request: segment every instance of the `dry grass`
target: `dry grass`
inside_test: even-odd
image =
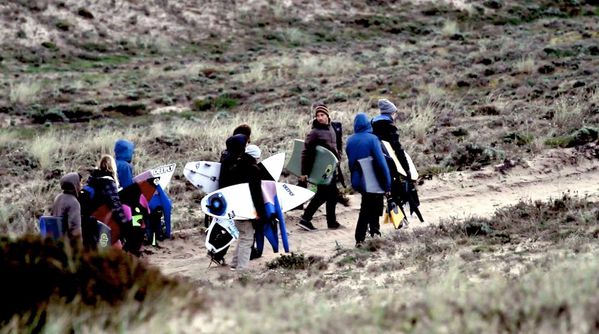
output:
[[[555,125],[559,130],[569,132],[580,128],[585,124],[584,109],[584,104],[583,97],[579,96],[575,98],[562,98],[556,101],[553,105],[554,114],[553,115],[553,121]]]
[[[521,59],[517,62],[516,61],[515,68],[521,73],[533,73],[537,66],[536,62],[533,56],[528,56]]]
[[[12,82],[9,83],[9,102],[16,104],[28,104],[32,103],[37,100],[39,94],[42,90],[44,88],[42,82],[38,80],[24,80],[26,81]]]
[[[460,32],[457,22],[448,20],[449,21],[445,21],[441,30],[441,33],[445,36],[452,36]]]

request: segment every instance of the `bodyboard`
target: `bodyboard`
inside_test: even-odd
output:
[[[133,179],[134,182],[146,180],[150,178],[158,178],[158,184],[163,188],[161,189],[166,190],[171,180],[173,175],[176,168],[176,163],[161,166],[147,170],[136,176]]]
[[[54,240],[57,240],[63,237],[64,233],[63,226],[64,221],[62,216],[41,216],[39,220],[40,236],[41,234],[42,239],[46,238],[50,238]]]
[[[201,208],[204,213],[210,216],[240,220],[253,219],[257,217],[257,213],[252,201],[248,182],[220,189],[203,197],[201,201]],[[302,187],[285,183],[276,182],[276,194],[281,207],[282,212],[288,211],[304,203],[309,200],[314,196],[314,192]],[[264,182],[273,182],[271,181],[261,181]]]
[[[217,253],[221,251],[227,247],[235,240],[239,237],[239,232],[235,225],[234,221],[230,219],[221,219],[217,218],[213,219],[208,229],[206,238],[205,245],[208,251],[212,253]]]
[[[384,189],[380,186],[373,164],[373,159],[371,156],[358,160],[362,173],[364,184],[364,190],[366,193],[381,194],[385,193]]]
[[[394,202],[388,199],[384,217],[384,224],[391,223],[394,225],[395,229],[399,229],[406,225],[407,227],[407,219],[404,212],[402,207],[398,205]]]
[[[98,222],[98,250],[105,250],[111,247],[112,244],[111,229],[109,226],[99,221]]]
[[[155,178],[150,178],[142,181],[137,181],[119,191],[119,196],[122,205],[132,208],[136,207],[140,205],[140,197],[143,196],[148,203],[156,190]],[[112,209],[106,204],[101,204],[92,214],[92,216],[109,227],[111,230],[111,240],[112,244],[119,240],[121,232],[119,224],[112,218]]]
[[[385,149],[393,161],[399,173],[403,176],[407,176],[406,172],[399,162],[399,161],[390,143],[386,141],[381,141]],[[405,157],[408,163],[410,173],[412,180],[417,180],[419,176],[415,166],[411,158],[408,153],[404,150]]]
[[[325,185],[330,183],[338,163],[337,157],[329,150],[321,146],[317,146],[315,159],[310,173],[308,176],[308,182],[318,185]],[[304,140],[294,139],[292,154],[286,168],[289,172],[297,176],[301,176],[301,156],[304,146]]]

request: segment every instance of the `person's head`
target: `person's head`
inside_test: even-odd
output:
[[[393,119],[395,119],[397,115],[397,108],[392,102],[387,99],[379,99],[378,101],[378,105],[380,112],[381,115],[387,115]]]
[[[61,189],[65,192],[70,193],[77,195],[81,189],[82,184],[81,186],[82,177],[79,173],[75,172],[71,172],[63,176],[60,180]]]
[[[314,117],[318,123],[323,124],[329,124],[330,122],[329,110],[327,106],[323,103],[317,103],[312,106],[313,114],[314,112]]]
[[[242,134],[246,136],[247,138],[248,143],[250,142],[251,132],[251,127],[247,124],[241,124],[234,129],[233,134],[233,135]]]
[[[117,167],[116,169],[116,164],[114,159],[111,155],[105,154],[103,155],[102,155],[98,163],[98,167],[101,171],[109,173],[113,178],[117,184],[118,186],[118,179],[116,173]]]
[[[122,160],[130,163],[132,160],[133,155],[135,146],[134,146],[133,142],[130,141],[125,139],[121,139],[117,140],[114,147],[115,159],[118,160]]]
[[[242,155],[245,151],[247,143],[247,137],[242,134],[237,134],[230,137],[226,140],[226,147],[229,157],[236,158]]]

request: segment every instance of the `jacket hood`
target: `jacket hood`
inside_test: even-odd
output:
[[[124,139],[120,139],[116,141],[114,149],[115,153],[115,160],[123,160],[127,162],[131,162],[132,161],[132,157],[134,153],[134,145],[131,141]]]
[[[371,132],[372,132],[372,127],[370,123],[370,121],[367,115],[363,113],[358,113],[355,118],[354,121],[354,133]]]
[[[230,137],[226,140],[226,146],[227,150],[232,157],[238,157],[245,152],[245,148],[247,143],[247,138],[245,135],[241,134],[237,134]]]
[[[75,172],[74,172],[66,174],[60,180],[61,189],[66,192],[72,192],[79,193],[80,189],[80,183],[81,179],[79,174]]]

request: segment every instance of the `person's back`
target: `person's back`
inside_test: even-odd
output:
[[[362,158],[373,157],[373,166],[377,174],[377,178],[382,188],[388,187],[391,181],[388,167],[382,152],[381,145],[378,138],[373,134],[370,122],[365,114],[361,113],[355,117],[354,124],[354,134],[348,138],[347,142],[346,151],[348,162],[350,169],[352,186],[356,191],[361,192],[365,191],[363,176],[357,162]]]
[[[128,220],[122,206],[118,192],[119,185],[115,173],[114,159],[108,155],[104,155],[98,164],[98,168],[92,171],[88,180],[88,184],[95,190],[94,199],[94,203],[97,205],[106,204],[111,209],[115,221],[120,224],[124,224],[128,222]]]
[[[386,99],[379,99],[378,103],[380,114],[373,119],[371,123],[374,135],[376,135],[380,140],[389,142],[401,166],[408,174],[408,178],[410,178],[409,171],[409,166],[402,146],[399,139],[399,133],[398,129],[394,124],[394,122],[397,117],[397,108],[392,102]],[[394,178],[399,178],[396,168],[391,168]]]
[[[383,154],[381,145],[379,139],[371,133],[371,126],[367,116],[361,112],[354,118],[354,134],[348,138],[346,149],[349,167],[351,174],[352,187],[361,194],[361,201],[360,210],[355,233],[356,247],[361,247],[365,239],[368,230],[372,237],[380,235],[379,217],[383,214],[383,194],[378,192],[369,192],[367,187],[366,178],[360,160],[367,158],[372,158],[372,168],[381,189],[388,195],[391,187],[391,178],[387,164]]]
[[[81,176],[77,173],[68,173],[61,178],[60,181],[61,188],[63,192],[55,197],[52,209],[52,215],[55,216],[62,217],[66,225],[67,237],[71,240],[81,244],[82,240],[81,215],[81,208],[77,197],[80,190],[81,182]]]
[[[124,188],[133,183],[133,169],[131,164],[135,146],[132,142],[124,139],[120,139],[116,141],[114,149],[115,155],[116,164],[118,181],[120,186]]]

